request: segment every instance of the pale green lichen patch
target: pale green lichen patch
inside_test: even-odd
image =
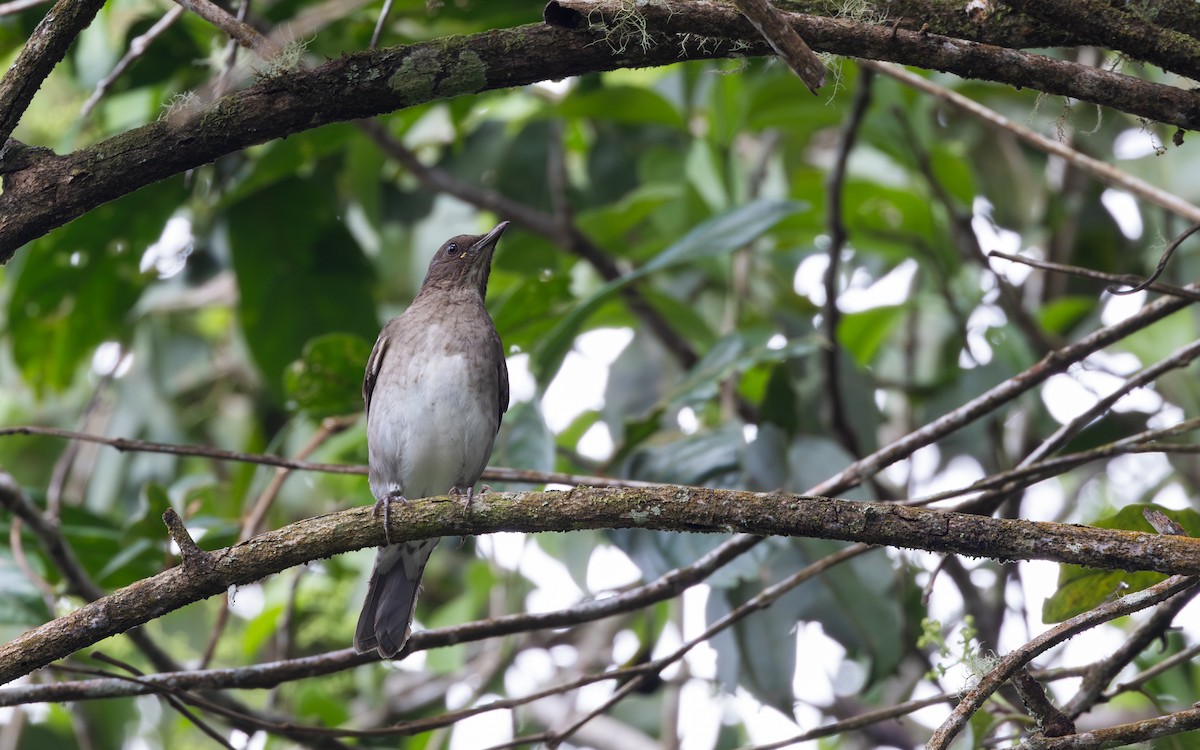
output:
[[[645,511],[632,510],[629,514],[630,519],[637,524],[644,524],[648,519],[650,514]]]
[[[445,71],[445,77],[437,84],[438,93],[449,96],[477,92],[483,89],[486,84],[486,66],[478,54],[471,50],[463,50],[458,57],[458,64]]]
[[[423,47],[415,50],[405,58],[399,68],[388,80],[389,87],[399,95],[414,100],[430,100],[435,92],[435,83],[443,67],[440,53],[431,47]]]

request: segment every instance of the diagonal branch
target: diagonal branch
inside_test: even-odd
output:
[[[44,79],[65,55],[70,45],[80,32],[89,25],[104,4],[104,0],[59,0],[37,26],[15,61],[0,81],[0,144],[6,143]],[[3,162],[3,150],[0,148],[0,162]]]
[[[825,83],[825,68],[822,61],[779,11],[767,0],[735,0],[736,5],[768,42],[776,53],[793,71],[814,95]]]
[[[1193,576],[1173,576],[1165,581],[1078,615],[1039,635],[1020,648],[1004,656],[963,699],[926,745],[927,750],[944,750],[963,728],[970,717],[993,693],[1020,669],[1050,648],[1082,632],[1105,622],[1146,608],[1194,587],[1198,580]]]

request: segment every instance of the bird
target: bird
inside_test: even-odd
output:
[[[500,424],[509,404],[509,380],[502,342],[484,305],[494,251],[509,222],[501,222],[484,235],[458,235],[444,242],[432,258],[418,295],[406,310],[383,326],[367,362],[362,391],[366,411],[370,493],[375,497],[374,515],[383,514],[386,546],[379,546],[353,641],[357,653],[375,651],[388,660],[401,651],[410,634],[415,603],[424,569],[439,538],[392,543],[389,524],[391,503],[446,493],[466,497],[468,511],[478,482],[491,455]]]

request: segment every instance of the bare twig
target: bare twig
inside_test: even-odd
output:
[[[221,735],[211,728],[206,722],[185,706],[179,698],[169,693],[162,696],[165,701],[182,716],[193,724],[203,733],[228,750],[234,750],[233,746]],[[92,657],[98,660],[113,665],[128,672],[133,676],[124,678],[137,682],[145,673],[125,662],[111,657],[101,652],[93,652]]]
[[[183,13],[185,9],[181,6],[177,5],[172,7],[154,24],[145,32],[131,40],[127,51],[108,74],[97,83],[95,89],[82,106],[80,115],[86,117],[99,102],[119,76],[142,55],[153,41],[170,27]]]
[[[12,15],[51,1],[52,0],[10,0],[12,1],[0,4],[0,17],[8,15]]]
[[[1091,731],[1055,738],[1033,737],[1017,746],[1012,750],[1093,750],[1097,748],[1109,748],[1122,747],[1148,741],[1157,738],[1181,734],[1200,729],[1200,708],[1192,708],[1180,712]]]
[[[1190,288],[1160,283],[1152,280],[1146,284],[1144,279],[1132,274],[1111,274],[1081,267],[1036,259],[1025,256],[1015,255],[993,250],[988,253],[989,257],[994,257],[1040,269],[1103,282],[1113,285],[1136,286],[1163,294],[1200,302],[1200,291]]]
[[[1054,374],[1064,371],[1068,366],[1150,324],[1184,308],[1190,302],[1173,298],[1160,298],[1142,308],[1138,313],[1118,323],[1098,330],[1060,349],[1048,354],[1033,366],[920,428],[852,464],[838,474],[811,490],[814,494],[839,493],[924,446],[988,413],[1035,387]]]
[[[838,343],[838,327],[841,316],[839,305],[840,290],[841,258],[847,239],[843,202],[847,164],[871,100],[871,93],[874,76],[870,70],[864,70],[857,83],[855,94],[843,125],[834,164],[826,180],[826,223],[829,229],[828,263],[824,279],[825,302],[822,313],[823,322],[822,326],[823,338],[821,356],[824,372],[824,382],[830,427],[840,443],[853,457],[861,455],[859,441],[847,413],[841,373],[842,350]]]
[[[1191,576],[1173,576],[1165,581],[1112,602],[1106,603],[1070,619],[1048,630],[1002,658],[994,668],[981,678],[977,685],[967,693],[951,714],[935,732],[927,744],[927,750],[945,750],[965,725],[970,716],[978,710],[992,693],[1008,680],[1019,669],[1050,648],[1084,631],[1108,621],[1146,608],[1165,600],[1196,585],[1197,579]]]
[[[1129,295],[1143,290],[1151,286],[1161,276],[1174,253],[1184,240],[1200,229],[1200,223],[1194,223],[1174,239],[1161,255],[1154,272],[1139,284],[1127,289],[1119,289],[1112,286],[1107,287],[1106,291],[1119,295]]]
[[[1145,622],[1139,625],[1124,643],[1105,658],[1089,666],[1078,691],[1062,709],[1067,716],[1076,717],[1088,711],[1096,704],[1111,681],[1129,664],[1148,647],[1163,636],[1181,610],[1191,602],[1200,591],[1193,587],[1169,599],[1159,606]]]
[[[846,547],[807,566],[781,581],[765,588],[753,597],[709,625],[703,633],[686,642],[671,653],[648,662],[655,669],[637,675],[614,691],[612,696],[561,731],[554,732],[553,738],[546,743],[549,748],[556,748],[568,739],[590,720],[603,713],[643,684],[649,677],[681,659],[693,648],[753,613],[769,606],[783,595],[832,567],[867,552],[871,549],[868,545],[858,544]]]
[[[256,454],[220,449],[209,446],[162,443],[117,437],[110,437],[77,431],[45,426],[26,425],[14,427],[0,428],[0,437],[16,435],[40,435],[102,444],[123,452],[128,451],[160,453],[183,456],[193,456],[266,465],[280,468],[328,473],[367,475],[367,466],[360,465],[315,463],[265,454]],[[623,487],[652,487],[661,483],[608,477],[492,467],[484,471],[483,480],[524,484],[554,484]]]
[[[519,614],[412,634],[408,648],[410,653],[453,644],[471,642],[491,637],[580,624],[633,611],[676,596],[700,582],[748,549],[747,541],[758,542],[755,537],[741,536],[721,544],[691,564],[674,570],[647,584],[611,597],[583,602],[565,610],[533,614]],[[378,660],[377,654],[358,655],[351,648],[324,654],[238,668],[188,671],[149,676],[140,683],[148,689],[133,689],[126,683],[117,683],[107,680],[0,688],[0,707],[30,702],[69,701],[142,694],[161,691],[167,685],[188,689],[266,688],[291,680],[328,674]]]
[[[968,98],[891,63],[862,60],[860,64],[940,99],[990,125],[1011,133],[1040,151],[1060,157],[1104,184],[1121,188],[1151,203],[1193,222],[1200,222],[1200,207],[1186,201],[1107,163],[1089,156],[1055,140],[1046,137]]]
[[[369,49],[376,49],[384,27],[391,10],[393,0],[385,0],[381,10],[371,37],[369,45]]]
[[[280,52],[280,47],[247,23],[238,19],[209,0],[173,0],[179,5],[201,17],[221,30],[244,47],[253,51],[264,60],[269,60]]]

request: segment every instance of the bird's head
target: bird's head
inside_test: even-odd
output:
[[[421,289],[432,288],[468,288],[477,289],[481,297],[485,296],[494,251],[498,241],[510,222],[504,221],[484,235],[459,235],[446,240],[433,257]]]

